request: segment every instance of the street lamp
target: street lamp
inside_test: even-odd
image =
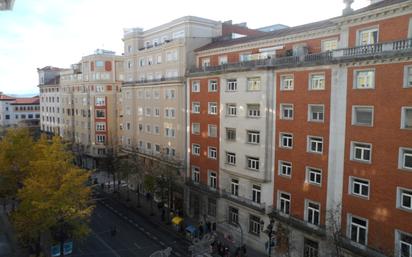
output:
[[[270,221],[266,228],[263,232],[267,234],[268,238],[268,244],[267,242],[268,252],[268,256],[270,257],[271,255],[272,240],[272,238],[275,232],[274,227],[275,220],[271,216]],[[263,227],[264,223],[263,220],[261,220],[262,229],[263,231]]]

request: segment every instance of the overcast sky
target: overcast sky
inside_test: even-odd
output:
[[[192,15],[220,21],[233,20],[234,23],[246,22],[249,28],[258,28],[278,23],[293,26],[339,16],[344,8],[343,0],[255,0],[251,1],[217,0],[200,1],[192,0],[95,0],[16,0],[12,11],[0,11],[0,91],[9,94],[34,94],[38,93],[37,82],[37,69],[48,65],[65,68],[79,61],[82,56],[90,54],[97,48],[102,48],[122,53],[123,45],[121,40],[124,28],[137,27],[148,29],[186,15]],[[356,0],[352,6],[356,9],[369,5],[369,0]]]

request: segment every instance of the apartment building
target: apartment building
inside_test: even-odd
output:
[[[113,154],[117,145],[117,124],[118,120],[117,108],[118,92],[120,92],[123,78],[123,56],[117,56],[114,52],[101,49],[97,49],[94,54],[82,57],[81,61],[75,64],[69,69],[59,69],[51,67],[39,69],[40,96],[42,105],[41,131],[59,135],[68,142],[72,142],[78,163],[87,168],[95,168],[99,166],[99,161]]]
[[[49,66],[43,67],[45,68],[38,69],[39,80],[40,104],[41,113],[40,122],[40,127],[42,132],[52,135],[60,135],[60,131],[62,122],[61,102],[60,81],[60,72],[65,71],[65,69]]]
[[[39,102],[39,96],[29,97],[15,97],[6,95],[0,92],[0,128],[5,129],[11,127],[23,127],[38,128],[39,126],[40,113]]]
[[[212,192],[212,205],[216,202],[217,213],[210,212],[208,200],[204,205],[205,215],[214,214],[218,229],[226,236],[263,252],[296,256],[412,256],[411,197],[411,157],[412,139],[411,128],[412,100],[410,88],[411,60],[412,2],[400,0],[379,1],[357,11],[352,11],[349,4],[342,16],[327,20],[275,31],[265,35],[214,42],[196,50],[197,67],[191,70],[188,81],[191,87],[188,103],[191,108],[188,165],[192,184]],[[220,140],[207,140],[209,130],[215,123],[219,130]],[[256,202],[257,189],[261,189],[260,211]],[[267,228],[274,228],[270,245]],[[212,119],[210,110],[217,112]],[[195,94],[199,87],[201,98]],[[218,93],[211,92],[215,87]]]
[[[223,23],[193,16],[186,16],[147,30],[139,28],[125,29],[124,34],[125,67],[124,74],[125,82],[123,83],[119,109],[119,142],[125,152],[135,152],[148,162],[159,162],[168,165],[178,171],[182,183],[185,177],[186,153],[187,144],[186,139],[187,123],[186,102],[187,94],[185,76],[187,69],[195,64],[195,56],[194,49],[211,42],[212,38],[220,37],[224,31],[227,36],[259,33],[245,27],[227,22]],[[174,209],[183,210],[183,182],[179,189],[175,190],[172,203]]]

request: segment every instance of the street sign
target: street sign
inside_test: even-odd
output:
[[[68,241],[64,243],[63,246],[63,253],[64,255],[68,255],[72,253],[73,251],[73,241]]]
[[[51,256],[56,257],[56,256],[60,256],[61,255],[60,250],[60,245],[53,245],[51,248]]]

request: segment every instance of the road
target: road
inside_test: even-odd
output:
[[[165,228],[159,227],[152,221],[143,216],[132,212],[123,205],[111,199],[104,199],[98,201],[91,219],[91,227],[92,231],[86,239],[80,242],[75,242],[74,247],[73,257],[149,257],[153,252],[165,249],[172,246],[172,256],[182,257],[187,255],[188,243],[181,238],[167,231]],[[110,229],[115,225],[117,233],[113,236]]]

